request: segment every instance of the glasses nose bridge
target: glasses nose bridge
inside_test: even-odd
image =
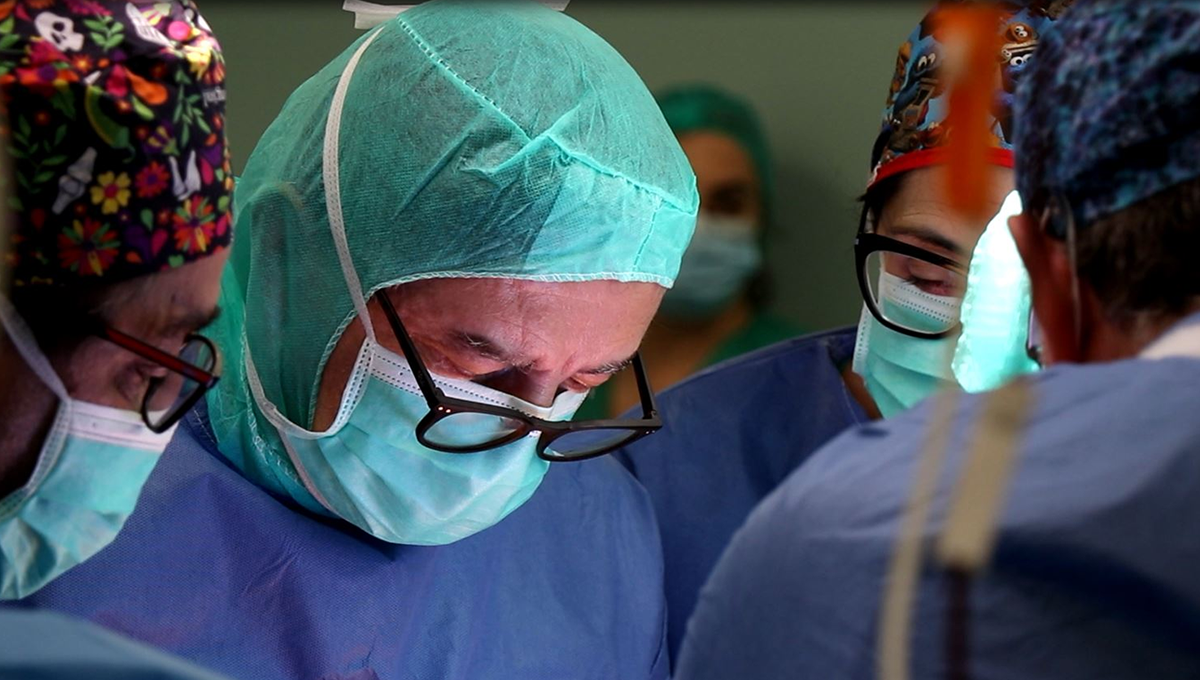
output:
[[[549,407],[553,405],[555,397],[558,395],[561,382],[546,372],[529,372],[513,370],[481,382],[482,385],[505,393],[529,403],[541,407]]]

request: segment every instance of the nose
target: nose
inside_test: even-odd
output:
[[[480,382],[481,384],[519,398],[525,401],[541,407],[548,407],[552,405],[559,391],[560,381],[545,373],[529,373],[514,370],[503,373]]]

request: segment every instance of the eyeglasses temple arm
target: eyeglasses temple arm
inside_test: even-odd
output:
[[[198,383],[210,388],[215,382],[216,375],[186,362],[177,356],[171,354],[131,336],[111,328],[104,327],[97,332],[100,336],[146,359],[153,361]]]
[[[391,325],[412,372],[425,397],[430,408],[435,408],[438,404],[438,397],[445,398],[420,358],[416,348],[393,305],[385,292],[381,292],[377,297],[383,310]]]
[[[647,375],[641,358],[639,353],[635,353],[632,359],[637,384],[644,411],[643,416],[648,419],[658,417],[657,407],[653,391],[649,383]]]

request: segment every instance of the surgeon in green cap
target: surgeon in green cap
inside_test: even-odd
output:
[[[708,366],[800,334],[799,328],[765,310],[772,292],[764,261],[764,244],[774,225],[773,195],[774,181],[767,138],[753,107],[743,98],[710,84],[677,85],[658,94],[658,102],[696,174],[701,206],[694,237],[684,255],[680,273],[644,339],[642,349],[653,384],[661,390]],[[638,405],[638,392],[634,375],[622,374],[592,392],[577,417],[614,417]]]
[[[692,236],[699,200],[687,159],[648,90],[624,59],[585,26],[538,3],[434,0],[407,11],[372,30],[294,92],[249,159],[234,196],[238,236],[223,280],[221,316],[212,332],[227,354],[225,376],[203,405],[185,419],[122,534],[108,550],[38,594],[38,604],[91,618],[234,677],[273,679],[526,678],[666,678],[661,549],[648,498],[624,468],[604,454],[661,426],[637,350]],[[637,413],[604,423],[570,420],[589,390],[626,369],[645,386]]]

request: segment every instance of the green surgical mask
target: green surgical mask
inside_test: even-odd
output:
[[[683,256],[679,273],[672,288],[664,296],[661,309],[665,315],[679,318],[700,319],[715,316],[734,300],[762,265],[762,254],[756,225],[748,219],[701,212],[698,217],[694,236]]]
[[[59,397],[60,406],[42,446],[33,473],[24,486],[0,500],[0,601],[27,597],[69,569],[86,560],[112,542],[132,512],[142,488],[172,436],[175,428],[158,435],[145,426],[140,413],[72,400],[32,335],[9,302],[0,296],[0,323],[20,354],[42,382]]]
[[[852,369],[863,378],[869,392],[885,418],[911,408],[940,389],[956,386],[950,364],[957,338],[953,335],[934,340],[915,337],[884,327],[864,305],[858,331]],[[944,327],[958,317],[960,301],[957,297],[933,296],[919,292],[911,285],[885,272],[880,272],[880,304],[885,315],[908,327]]]

